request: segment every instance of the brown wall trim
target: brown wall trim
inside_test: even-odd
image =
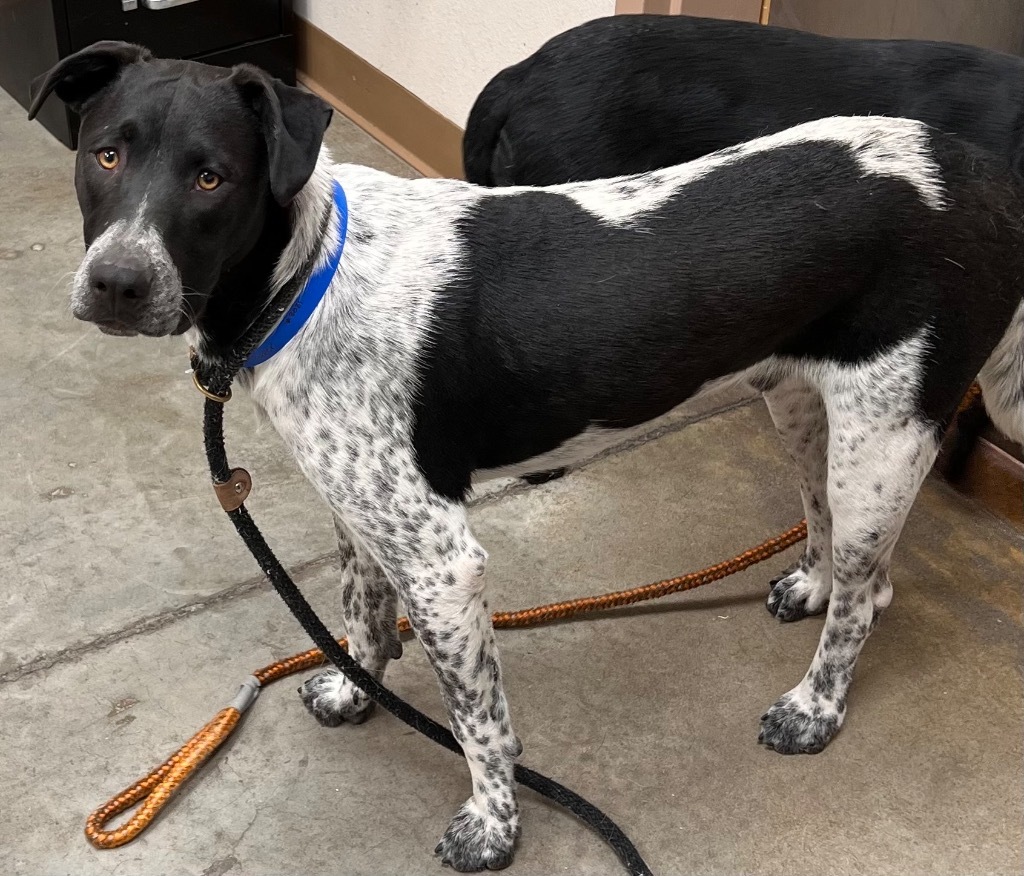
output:
[[[1024,531],[1024,464],[982,437],[969,459],[964,476],[956,486],[961,491],[974,498],[994,513],[1003,517],[1020,530]]]
[[[428,176],[461,178],[463,173],[461,155],[462,130],[415,95],[321,30],[302,18],[295,17],[298,78],[301,83],[320,96],[419,171]]]
[[[1024,463],[986,438],[978,438],[972,449],[962,473],[952,485],[960,492],[970,497],[993,513],[1003,518],[1024,533]],[[954,423],[946,437],[936,463],[936,470],[948,479],[948,465],[950,461],[950,450],[954,442],[958,424]]]

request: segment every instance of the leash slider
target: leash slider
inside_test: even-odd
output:
[[[225,511],[230,513],[238,509],[244,503],[252,488],[252,480],[250,474],[243,468],[233,468],[230,473],[228,480],[224,482],[214,482],[213,488],[218,500]]]

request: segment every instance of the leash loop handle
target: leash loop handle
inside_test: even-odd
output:
[[[241,716],[241,712],[232,706],[223,709],[183,746],[162,764],[140,781],[112,799],[88,816],[85,828],[86,837],[93,846],[103,849],[112,849],[128,843],[146,829],[178,789],[189,777],[233,732]],[[105,826],[117,815],[130,809],[140,803],[136,812],[122,825],[107,831]]]
[[[112,849],[130,842],[148,827],[176,792],[209,758],[231,735],[243,714],[257,698],[261,689],[261,681],[252,674],[241,685],[237,695],[230,705],[219,712],[208,723],[169,758],[137,783],[110,800],[88,816],[85,831],[88,841],[97,848]],[[114,817],[137,805],[139,809],[120,827],[110,830],[104,828]]]

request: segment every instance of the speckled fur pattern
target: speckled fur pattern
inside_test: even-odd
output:
[[[488,189],[453,180],[402,180],[371,169],[335,164],[321,144],[331,111],[320,99],[244,65],[231,70],[150,56],[137,46],[102,42],[63,59],[47,74],[32,111],[53,91],[83,118],[76,182],[88,251],[74,289],[73,313],[117,334],[187,335],[201,364],[224,367],[275,295],[336,252],[342,227],[332,192],[339,182],[349,205],[341,262],[319,304],[279,353],[238,377],[335,517],[341,569],[341,606],[353,656],[376,679],[401,652],[394,620],[400,602],[437,678],[448,721],[468,763],[472,792],[441,837],[436,854],[458,871],[499,869],[511,863],[521,827],[514,776],[522,746],[514,732],[483,586],[487,554],[470,529],[466,506],[475,476],[567,464],[639,429],[710,388],[743,379],[764,393],[797,470],[812,532],[799,565],[774,585],[768,607],[782,620],[828,608],[822,637],[807,674],[763,717],[760,740],[780,752],[818,752],[840,729],[858,653],[892,595],[888,572],[892,548],[957,402],[979,370],[993,419],[1016,438],[1024,431],[1024,198],[1002,161],[914,121],[879,117],[820,119],[680,165],[633,176],[543,188]],[[324,669],[300,687],[301,698],[318,721],[331,726],[365,721],[372,705],[333,669]],[[110,148],[120,157],[111,168],[94,159]]]
[[[802,470],[801,490],[808,515],[809,541],[799,569],[773,586],[768,608],[784,621],[820,611],[828,598],[827,618],[813,661],[802,681],[762,715],[759,741],[781,753],[817,753],[836,735],[845,717],[847,695],[859,651],[893,597],[889,574],[890,558],[911,505],[937,453],[939,436],[934,426],[921,421],[914,405],[928,345],[921,335],[870,362],[856,367],[770,360],[752,374],[754,384],[776,383],[765,395],[784,442]],[[829,564],[821,560],[831,553],[831,575],[824,577]],[[800,389],[792,389],[794,379],[801,381]]]
[[[366,549],[354,543],[339,520],[335,520],[341,570],[341,594],[342,614],[348,642],[348,651],[364,668],[380,680],[389,659],[399,659],[403,649],[396,628],[396,591]],[[326,726],[336,726],[344,722],[360,724],[372,713],[374,703],[336,668],[332,667],[314,676],[298,689],[304,704],[319,722]]]
[[[181,314],[182,286],[179,273],[164,244],[159,230],[147,220],[145,197],[140,204],[135,216],[130,220],[117,220],[92,242],[73,279],[71,295],[72,312],[78,319],[92,319],[97,300],[90,289],[90,276],[93,265],[99,260],[110,256],[112,252],[129,250],[143,256],[153,275],[152,286],[148,304],[137,327],[143,333],[156,336],[167,332],[177,325]],[[107,334],[120,334],[115,329],[105,328]]]
[[[483,589],[487,554],[470,531],[464,503],[433,487],[414,446],[415,407],[425,381],[421,358],[439,336],[439,314],[452,303],[444,294],[466,266],[459,228],[483,198],[517,197],[524,189],[486,190],[447,180],[400,180],[366,168],[332,165],[326,151],[294,207],[294,233],[274,276],[279,287],[318,245],[321,263],[337,242],[336,216],[324,241],[315,235],[334,177],[342,182],[350,207],[347,241],[336,278],[315,313],[284,351],[241,378],[336,517],[342,568],[342,609],[354,656],[378,678],[400,650],[393,633],[396,600],[400,598],[437,677],[452,730],[465,752],[473,793],[454,818],[436,849],[442,860],[460,871],[501,868],[511,862],[521,826],[512,769],[522,747],[514,733]],[[802,561],[773,587],[768,609],[783,621],[828,609],[821,641],[804,680],[769,709],[762,722],[760,741],[783,753],[820,751],[841,727],[856,657],[892,593],[888,578],[889,559],[910,505],[935,455],[938,430],[919,413],[918,395],[929,351],[928,327],[853,364],[817,357],[775,354],[749,367],[718,371],[712,383],[743,379],[766,394],[771,412],[797,468],[811,533]],[[937,169],[927,156],[921,127],[896,120],[830,121],[740,148],[746,158],[790,142],[846,144],[866,176],[887,174],[909,185],[923,212],[943,214],[948,208]],[[691,167],[624,180],[554,187],[609,226],[629,226],[690,181],[732,164],[728,154]],[[328,726],[365,720],[370,705],[332,668],[307,680],[299,692],[316,719]],[[204,338],[199,331],[192,336],[202,357]]]
[[[336,514],[343,559],[343,610],[356,657],[379,677],[399,649],[383,630],[394,623],[394,598],[400,595],[415,632],[437,674],[452,730],[465,752],[474,792],[442,838],[438,854],[458,870],[494,869],[510,863],[520,826],[512,773],[519,750],[501,683],[501,669],[482,586],[486,554],[469,531],[464,506],[435,495],[416,466],[410,443],[410,403],[416,387],[414,357],[423,342],[434,290],[458,264],[452,240],[436,233],[472,196],[472,190],[460,183],[424,180],[420,186],[359,167],[338,168],[349,202],[361,206],[350,214],[345,254],[330,293],[288,349],[256,370],[249,380],[254,398],[295,453],[299,465]],[[300,693],[321,724],[360,720],[367,709],[361,697],[330,668],[306,682]],[[325,200],[331,176],[323,167],[306,188],[319,187]]]
[[[992,420],[1003,433],[1014,440],[1024,443],[1024,302],[1022,300],[1007,331],[979,374],[979,382],[982,388],[986,408]]]
[[[789,380],[764,393],[765,400],[784,446],[796,465],[800,478],[800,489],[808,530],[808,537],[801,559],[770,582],[771,590],[767,603],[768,611],[781,621],[792,621],[824,612],[832,587],[832,520],[827,495],[827,448],[829,429],[825,405],[819,390],[805,381]]]

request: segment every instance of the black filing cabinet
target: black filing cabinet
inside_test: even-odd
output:
[[[295,72],[292,0],[0,0],[0,85],[25,107],[29,106],[31,82],[59,60],[98,40],[117,39],[143,44],[158,56],[191,59],[225,67],[244,62],[256,64],[289,84],[294,84]],[[38,118],[53,135],[73,149],[77,144],[78,119],[54,97],[49,98]]]

